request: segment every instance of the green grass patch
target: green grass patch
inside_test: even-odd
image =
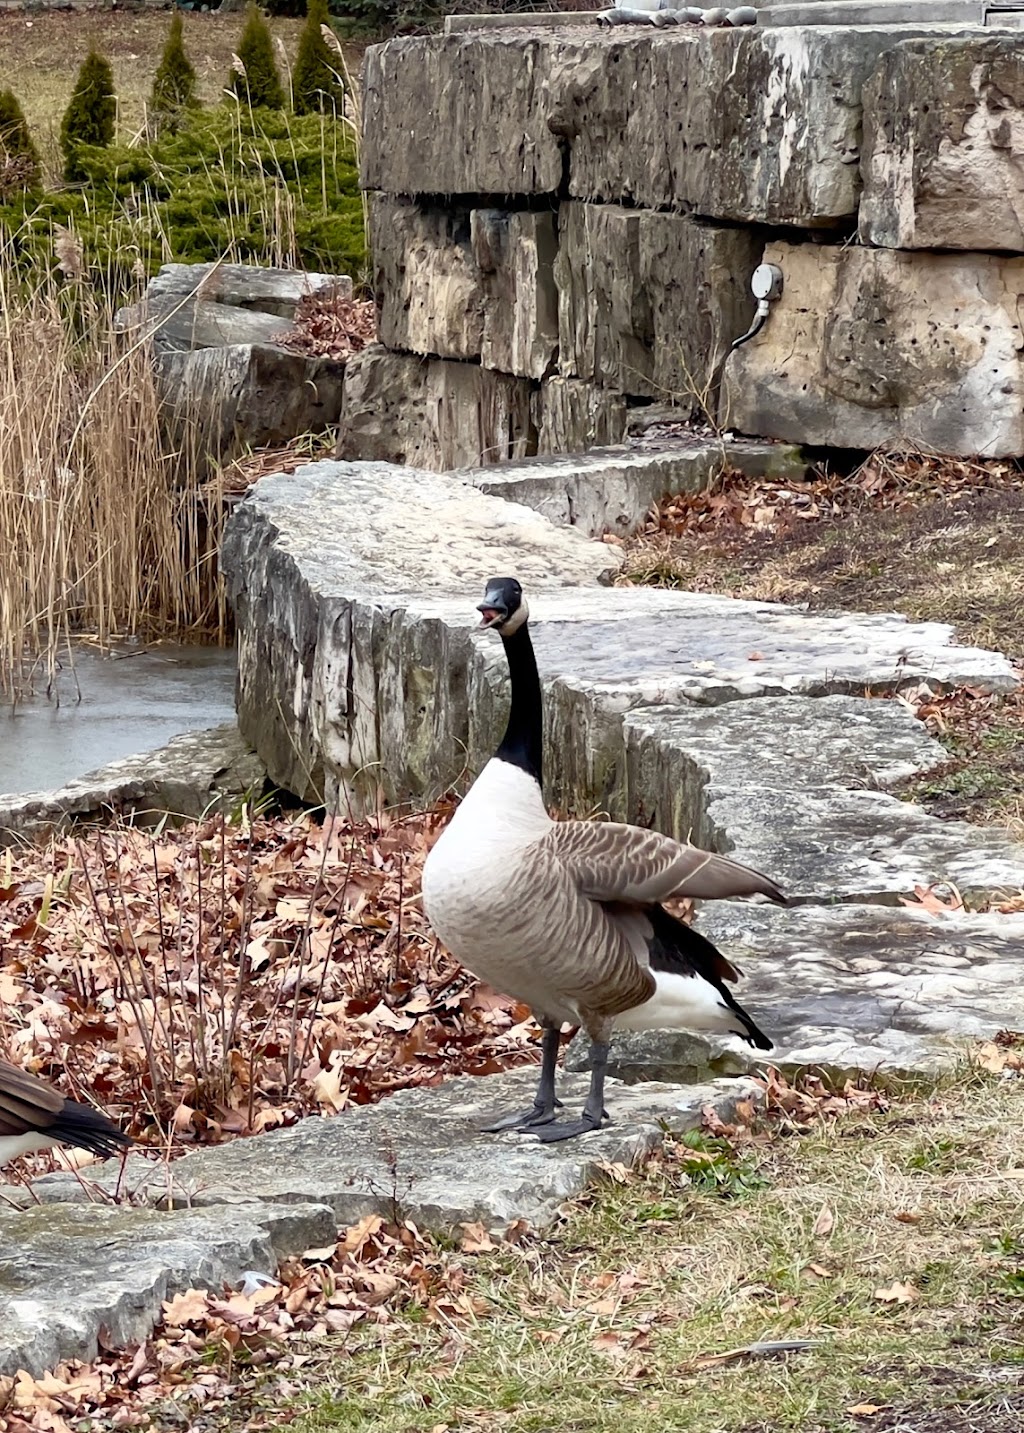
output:
[[[641,1175],[603,1185],[548,1237],[459,1258],[462,1310],[397,1309],[381,1324],[355,1326],[342,1349],[319,1367],[294,1426],[298,1433],[479,1433],[564,1433],[644,1433],[653,1428],[685,1428],[688,1433],[853,1433],[863,1429],[982,1430],[986,1433],[1016,1433],[1024,1408],[1021,1320],[1024,1314],[1023,1085],[970,1072],[927,1091],[798,1131],[774,1125],[735,1141],[699,1134],[682,1137]],[[807,1340],[808,1348],[774,1358],[736,1352],[760,1341]]]

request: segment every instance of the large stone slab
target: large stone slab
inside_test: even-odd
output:
[[[965,39],[945,37],[906,42],[885,53],[865,90],[864,189],[860,211],[860,234],[867,243],[902,249],[923,248],[1024,251],[1024,55],[1019,38],[1006,36]]]
[[[1019,976],[1024,916],[932,916],[909,908],[897,910],[861,905],[779,911],[764,906],[729,902],[702,909],[697,924],[744,972],[736,994],[777,1044],[771,1052],[754,1051],[737,1039],[708,1039],[679,1032],[647,1032],[614,1036],[609,1069],[620,1079],[696,1080],[775,1065],[787,1073],[814,1066],[840,1078],[876,1070],[895,1077],[920,1076],[953,1066],[976,1038],[990,1038],[1000,1030],[1024,1028],[1024,1003]],[[566,1068],[587,1068],[586,1044],[577,1037],[566,1054]]]
[[[235,265],[165,265],[149,286],[142,302],[117,312],[116,326],[151,345],[163,410],[162,416],[172,440],[200,455],[223,457],[247,448],[280,445],[302,432],[318,431],[339,421],[345,365],[325,357],[297,354],[280,345],[303,296],[352,295],[351,278]]]
[[[558,192],[562,182],[563,160],[558,140],[548,125],[550,52],[542,36],[518,34],[512,37],[488,36],[442,36],[392,40],[367,50],[363,70],[363,137],[360,160],[363,188],[408,195],[520,195]]]
[[[559,367],[562,374],[600,383],[625,394],[673,400],[684,416],[708,417],[717,407],[717,373],[731,342],[748,330],[755,308],[748,281],[764,246],[752,230],[698,224],[682,216],[625,208],[617,205],[569,203],[559,207],[559,252],[555,266],[559,312]]]
[[[131,819],[137,824],[149,824],[168,817],[172,822],[197,818],[211,809],[224,809],[237,804],[249,792],[262,790],[267,769],[231,723],[219,727],[178,735],[163,748],[120,759],[54,790],[0,795],[0,845],[17,844],[26,838],[39,839],[76,823],[108,820],[113,815]]]
[[[457,476],[490,494],[527,505],[557,524],[571,524],[594,539],[608,532],[621,536],[629,535],[643,523],[653,503],[669,495],[703,491],[730,467],[753,476],[788,476],[798,481],[805,475],[807,463],[793,447],[739,439],[695,439],[665,440],[648,445],[599,448],[570,456],[529,458],[520,463],[460,470]]]
[[[671,709],[631,711],[625,722],[628,816],[712,849],[734,852],[740,859],[773,874],[792,901],[868,901],[894,903],[918,886],[951,881],[965,892],[1024,888],[1024,850],[999,830],[939,820],[917,807],[879,790],[880,786],[942,764],[948,754],[901,704],[853,697],[827,697],[816,700],[775,698],[734,703],[714,712]]]
[[[222,555],[240,631],[239,722],[278,784],[314,800],[368,799],[380,779],[390,800],[435,796],[487,759],[504,718],[507,675],[499,642],[475,629],[479,585],[496,571],[519,573],[530,595],[538,660],[545,685],[551,799],[579,812],[623,802],[622,715],[632,707],[693,701],[710,705],[753,696],[884,690],[901,680],[1014,688],[1010,663],[990,653],[949,646],[950,628],[886,615],[818,615],[769,604],[641,588],[605,589],[595,579],[617,566],[617,551],[449,478],[382,466],[322,463],[262,481],[232,513]]]
[[[0,1376],[24,1370],[36,1377],[64,1359],[90,1360],[96,1356],[101,1336],[107,1346],[120,1347],[147,1337],[159,1315],[162,1302],[193,1286],[219,1291],[224,1284],[237,1284],[247,1269],[274,1275],[281,1259],[334,1241],[337,1226],[332,1210],[316,1197],[279,1206],[270,1201],[244,1208],[172,1211],[116,1208],[99,1204],[45,1204],[20,1212],[0,1208]]]
[[[625,396],[591,383],[555,375],[545,381],[533,396],[531,409],[537,432],[537,452],[541,454],[562,453],[578,454],[596,446],[604,446],[621,442],[626,432],[628,414]]]
[[[563,193],[566,177],[572,197],[656,208],[669,207],[728,221],[830,227],[854,218],[860,191],[861,90],[883,52],[921,29],[911,26],[780,29],[618,28],[611,31],[475,31],[439,37],[390,41],[367,54],[363,185],[397,194],[472,195],[552,195]]]
[[[726,363],[721,411],[738,431],[794,441],[858,449],[907,444],[943,453],[992,457],[1024,454],[1024,387],[1019,309],[1024,293],[1024,259],[985,254],[932,253],[772,243],[765,249],[765,260],[781,266],[786,284],[761,333],[734,353]]]
[[[488,370],[476,364],[421,358],[372,346],[348,361],[337,448],[338,457],[401,464],[438,471],[524,457],[537,450],[531,411],[531,389],[528,381]]]
[[[544,1145],[522,1133],[482,1134],[479,1128],[496,1115],[531,1103],[539,1070],[533,1067],[488,1077],[459,1077],[437,1087],[402,1090],[376,1105],[352,1108],[331,1119],[308,1118],[293,1126],[196,1153],[168,1167],[135,1159],[124,1181],[135,1199],[167,1200],[202,1207],[230,1204],[243,1224],[259,1217],[252,1205],[263,1201],[274,1207],[327,1203],[339,1224],[352,1224],[370,1212],[411,1219],[421,1228],[450,1233],[463,1221],[480,1221],[497,1232],[520,1218],[539,1230],[554,1221],[560,1206],[593,1182],[603,1161],[630,1165],[661,1143],[665,1130],[680,1131],[699,1126],[707,1105],[728,1119],[737,1100],[757,1094],[746,1080],[728,1080],[687,1087],[652,1083],[636,1089],[610,1082],[607,1095],[611,1123],[600,1131],[562,1145]],[[576,1076],[560,1081],[560,1096],[568,1109],[582,1106],[589,1082]],[[41,1197],[79,1197],[65,1175],[35,1182]]]
[[[381,343],[392,349],[445,358],[479,360],[488,369],[538,380],[549,374],[558,350],[557,298],[553,270],[557,242],[554,214],[451,206],[425,206],[378,193],[371,204],[371,235]]]

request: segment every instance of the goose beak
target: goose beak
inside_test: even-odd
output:
[[[482,614],[482,620],[478,625],[478,629],[487,629],[501,624],[508,615],[508,609],[500,592],[493,591],[486,594],[483,602],[477,606],[477,610]]]

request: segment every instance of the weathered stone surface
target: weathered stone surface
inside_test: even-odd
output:
[[[618,563],[615,548],[585,542],[580,535],[447,478],[383,467],[324,463],[261,482],[231,516],[222,556],[240,627],[239,726],[265,760],[275,783],[333,804],[341,787],[356,803],[355,774],[372,787],[379,778],[391,800],[436,795],[491,754],[503,718],[507,675],[498,642],[474,630],[478,584],[499,570],[519,573],[530,594],[537,656],[548,694],[546,710],[552,799],[569,810],[620,809],[623,798],[622,715],[632,707],[693,701],[711,705],[744,697],[890,689],[895,680],[979,684],[1010,691],[1016,680],[1004,657],[948,645],[950,629],[938,624],[910,624],[895,616],[815,615],[779,606],[660,590],[585,586]]]
[[[481,276],[471,247],[469,210],[462,208],[427,208],[386,195],[374,195],[370,209],[374,280],[379,309],[378,338],[387,348],[452,359],[480,358],[485,310]]]
[[[482,50],[477,35],[393,40],[367,50],[363,72],[363,138],[360,159],[363,188],[408,195],[524,195],[557,192],[562,182],[563,164],[559,143],[548,124],[548,48],[540,35],[491,36]]]
[[[167,816],[180,819],[197,817],[213,807],[235,804],[247,791],[262,789],[267,769],[246,743],[233,723],[202,731],[185,733],[172,739],[165,747],[111,763],[56,790],[0,795],[0,845],[44,837],[75,822],[104,820],[116,813],[143,825]]]
[[[471,364],[393,353],[374,345],[348,362],[337,450],[339,458],[381,461],[439,471],[524,457],[537,448],[531,413],[529,382]]]
[[[850,900],[894,903],[917,887],[951,881],[966,895],[991,891],[1018,892],[1024,888],[1024,847],[1011,842],[1001,830],[953,821],[940,821],[920,808],[885,793],[865,790],[829,791],[739,790],[726,788],[708,802],[707,821],[715,832],[714,847],[734,852],[738,859],[770,872],[794,901]]]
[[[537,451],[542,454],[553,453],[580,454],[593,447],[620,443],[625,435],[627,419],[626,401],[622,395],[576,379],[554,376],[542,384],[540,390],[533,395],[531,409],[537,432]]]
[[[726,363],[721,411],[739,431],[809,443],[860,449],[892,444],[917,445],[943,453],[992,457],[1024,454],[1024,374],[1019,309],[1024,291],[1024,259],[984,254],[902,252],[854,247],[771,244],[764,259],[782,267],[786,285],[761,334],[735,352]]]
[[[116,314],[118,327],[140,337],[149,335],[164,410],[162,416],[173,441],[219,457],[247,448],[285,443],[300,432],[319,431],[339,420],[345,363],[293,353],[279,344],[303,295],[325,296],[333,292],[352,294],[352,279],[245,266],[172,264],[162,267],[142,302]]]
[[[37,1376],[65,1358],[88,1360],[96,1355],[100,1333],[111,1347],[146,1338],[158,1316],[162,1301],[191,1287],[219,1288],[236,1283],[249,1268],[273,1275],[280,1259],[334,1241],[336,1225],[331,1209],[316,1197],[282,1207],[269,1202],[242,1208],[161,1212],[89,1204],[43,1205],[19,1212],[0,1209],[0,1376],[23,1370]]]
[[[625,721],[627,815],[709,848],[729,851],[774,876],[792,900],[853,900],[895,902],[919,885],[951,880],[964,890],[1024,887],[1024,850],[997,830],[937,820],[917,807],[879,791],[877,787],[942,764],[948,754],[899,703],[838,696],[816,700],[776,698],[738,702],[713,712],[690,709],[646,709],[629,713]]]
[[[713,483],[727,466],[756,476],[782,473],[788,458],[791,475],[799,481],[806,469],[806,462],[790,448],[747,440],[725,439],[694,439],[600,449],[565,457],[536,457],[519,463],[459,471],[456,475],[487,493],[527,505],[555,523],[575,525],[589,537],[598,537],[609,531],[625,537],[642,524],[652,504],[667,495],[700,492]]]
[[[572,197],[679,209],[731,221],[826,227],[851,219],[858,209],[861,89],[883,51],[920,31],[909,25],[870,28],[697,29],[482,31],[388,42],[367,52],[363,184],[397,194],[498,195],[553,195],[561,191],[565,165]]]
[[[286,319],[292,319],[300,299],[308,296],[320,298],[332,296],[352,297],[353,285],[351,277],[252,265],[171,263],[162,266],[147,288],[148,297],[155,299],[171,299],[176,303],[201,290],[201,297],[216,304],[256,310]]]
[[[732,341],[748,329],[755,308],[748,281],[761,256],[763,243],[753,231],[698,224],[679,215],[628,209],[612,204],[567,203],[559,208],[559,252],[555,267],[559,300],[559,367],[562,374],[597,382],[629,395],[671,397],[686,417],[716,412],[717,371]]]
[[[709,1103],[726,1119],[738,1100],[754,1093],[746,1080],[718,1081],[689,1088],[653,1083],[634,1088],[608,1083],[607,1100],[612,1122],[602,1130],[562,1145],[541,1145],[532,1136],[509,1132],[494,1136],[478,1132],[494,1115],[523,1106],[531,1101],[539,1072],[533,1067],[494,1076],[456,1078],[439,1087],[401,1090],[379,1104],[354,1108],[330,1119],[308,1118],[291,1127],[195,1153],[170,1167],[135,1161],[129,1184],[135,1198],[161,1200],[171,1199],[196,1206],[231,1204],[243,1221],[255,1200],[278,1206],[328,1204],[340,1224],[353,1223],[371,1211],[411,1219],[420,1227],[449,1233],[464,1221],[479,1221],[499,1231],[518,1218],[539,1229],[552,1222],[560,1205],[594,1181],[599,1161],[630,1164],[661,1143],[665,1129],[679,1131],[698,1126]],[[583,1105],[588,1081],[572,1076],[560,1081],[559,1095],[569,1109]],[[70,1181],[59,1175],[35,1182],[35,1189],[45,1197],[73,1192]]]
[[[920,911],[851,905],[783,911],[732,901],[701,910],[697,925],[744,971],[736,995],[777,1044],[770,1053],[753,1050],[737,1038],[711,1038],[666,1031],[614,1035],[608,1072],[630,1082],[652,1078],[691,1081],[774,1065],[788,1073],[810,1065],[840,1077],[875,1070],[895,1076],[916,1076],[954,1064],[972,1039],[990,1038],[1002,1028],[1022,1028],[1024,1004],[1019,978],[1019,953],[1024,935],[1024,917],[995,915],[934,917]],[[566,1067],[581,1071],[588,1067],[586,1041],[577,1036],[566,1053]]]
[[[927,248],[1024,251],[1024,54],[1018,37],[942,38],[906,42],[885,53],[865,90],[864,187],[860,211],[860,230],[865,242],[901,249]]]
[[[470,214],[473,251],[480,270],[485,298],[481,360],[486,367],[539,380],[549,375],[558,351],[558,298],[553,269],[558,242],[553,212],[512,212],[495,209],[476,209]]]
[[[443,358],[481,360],[485,368],[521,377],[542,379],[552,366],[558,349],[557,296],[552,268],[557,244],[554,214],[420,205],[385,195],[375,195],[371,207],[371,234],[380,317],[379,338],[387,348]]]
[[[233,344],[221,347],[207,347],[193,353],[169,351],[156,359],[156,370],[165,404],[164,415],[173,435],[182,443],[193,443],[201,454],[205,451],[224,457],[250,448],[281,445],[300,433],[319,431],[336,423],[341,412],[345,365],[325,358],[312,358],[267,345]]]
[[[455,745],[468,724],[470,692],[483,696],[492,686],[493,645],[477,662],[469,635],[478,588],[496,571],[515,571],[532,590],[597,581],[618,569],[619,554],[568,529],[557,529],[529,509],[492,498],[453,478],[384,465],[325,463],[300,468],[294,475],[263,479],[232,515],[221,554],[240,626],[239,703],[241,729],[265,758],[274,781],[315,800],[336,800],[339,785],[363,771],[363,781],[412,794],[455,779],[464,760]],[[440,614],[451,612],[462,620],[447,622]],[[495,720],[488,702],[485,721]]]

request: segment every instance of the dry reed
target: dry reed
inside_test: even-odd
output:
[[[32,672],[45,671],[51,684],[60,652],[75,631],[88,631],[104,642],[128,633],[219,636],[225,617],[215,564],[220,504],[199,490],[203,474],[187,453],[173,450],[161,431],[158,394],[147,345],[114,329],[114,303],[89,283],[75,235],[59,230],[55,247],[59,273],[26,275],[15,263],[16,236],[0,234],[0,552],[0,696],[13,701],[30,689]]]

